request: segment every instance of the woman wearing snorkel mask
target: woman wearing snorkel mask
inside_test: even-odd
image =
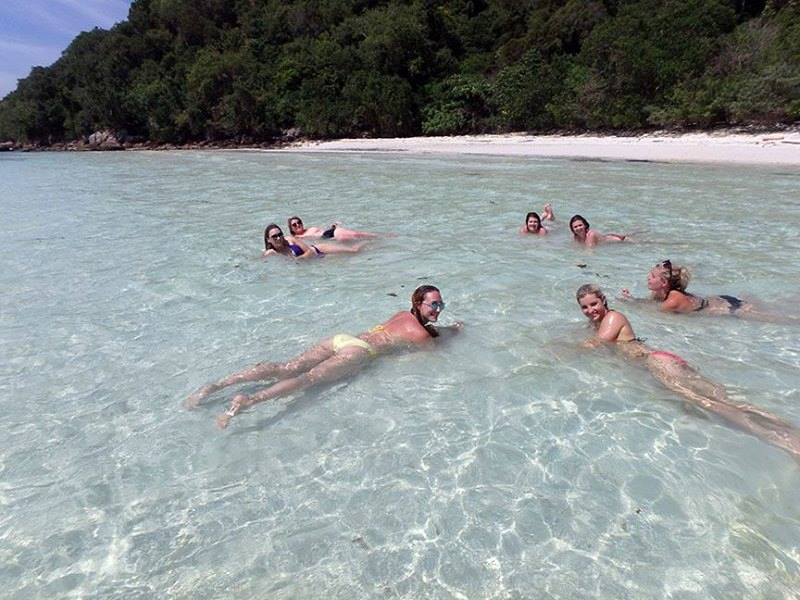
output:
[[[210,384],[203,386],[185,401],[186,408],[193,408],[209,395],[231,385],[268,379],[278,379],[272,385],[251,395],[239,394],[232,399],[229,409],[217,418],[217,425],[221,428],[226,428],[230,420],[242,410],[255,404],[280,397],[315,385],[335,382],[364,368],[373,357],[393,350],[425,345],[445,332],[456,332],[463,326],[459,323],[446,327],[434,326],[445,307],[440,291],[434,286],[424,285],[417,288],[412,295],[410,311],[399,312],[388,320],[357,336],[339,334],[324,340],[315,346],[285,363],[274,363],[262,362]]]

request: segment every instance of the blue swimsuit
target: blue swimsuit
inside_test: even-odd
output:
[[[289,243],[288,246],[293,256],[296,257],[302,256],[304,254],[304,250],[297,244]],[[311,245],[310,247],[315,251],[318,256],[324,256],[324,253],[315,246]]]

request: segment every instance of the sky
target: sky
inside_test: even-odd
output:
[[[132,0],[0,0],[0,99],[16,88],[18,79],[26,77],[34,66],[48,66],[57,60],[77,34],[98,27],[106,29],[127,18],[128,10]]]

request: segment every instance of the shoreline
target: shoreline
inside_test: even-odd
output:
[[[684,133],[678,134],[656,133],[633,136],[611,135],[531,135],[519,133],[442,137],[387,138],[377,139],[346,139],[327,141],[306,141],[274,151],[289,152],[350,153],[361,152],[509,156],[536,158],[563,158],[593,160],[756,165],[775,165],[800,167],[800,129],[765,133]]]
[[[49,146],[9,146],[10,142],[4,143],[2,149],[10,152],[161,151],[199,150],[204,151],[239,151],[305,153],[376,153],[422,155],[463,155],[535,158],[555,158],[583,160],[777,166],[800,167],[800,127],[781,130],[767,130],[756,133],[742,133],[735,130],[721,130],[709,132],[680,133],[660,132],[627,135],[603,134],[560,134],[538,135],[519,133],[429,137],[387,138],[357,138],[330,140],[284,139],[272,142],[251,143],[226,140],[215,142],[206,141],[181,144],[166,144],[146,142],[118,142],[114,139],[112,144],[92,144],[82,141],[53,144]]]

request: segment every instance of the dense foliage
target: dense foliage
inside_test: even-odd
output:
[[[134,0],[127,20],[108,31],[98,29],[78,35],[53,66],[34,69],[0,104],[0,138],[39,143],[78,139],[97,130],[109,129],[154,142],[205,140],[268,140],[293,127],[311,137],[432,135],[515,130],[575,129],[638,129],[657,126],[701,126],[800,121],[800,0]]]

